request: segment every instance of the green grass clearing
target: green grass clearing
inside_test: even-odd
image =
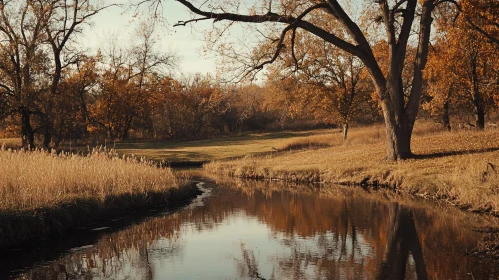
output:
[[[189,141],[182,142],[178,141],[135,143],[117,143],[115,147],[118,153],[123,154],[133,155],[155,160],[178,161],[211,161],[243,156],[258,153],[271,152],[273,147],[280,149],[285,143],[314,135],[339,134],[337,130],[333,129],[331,130],[322,130],[295,132],[287,132],[255,133],[209,139],[205,140]]]
[[[17,146],[21,145],[21,138],[0,138],[0,146],[5,145],[3,144],[8,145]]]

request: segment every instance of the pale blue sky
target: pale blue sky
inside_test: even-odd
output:
[[[184,6],[174,1],[165,1],[162,15],[169,21],[156,27],[156,33],[158,44],[158,49],[165,52],[173,52],[177,54],[180,59],[178,65],[180,71],[186,74],[203,73],[215,73],[216,69],[215,63],[213,55],[209,56],[203,52],[204,43],[202,34],[188,26],[186,27],[173,27],[173,23],[182,20],[189,19],[190,15]],[[126,10],[117,7],[113,7],[99,13],[93,17],[93,23],[91,27],[87,27],[84,33],[79,38],[92,54],[108,42],[110,37],[116,36],[118,40],[124,46],[133,42],[133,34],[141,20],[139,19],[147,19],[148,14],[144,11],[143,15],[133,18],[134,10]],[[205,24],[196,24],[196,30],[210,25]],[[126,4],[129,0],[121,0]]]
[[[167,22],[156,27],[158,45],[158,49],[165,52],[175,52],[179,58],[178,68],[175,72],[180,72],[187,75],[198,73],[206,74],[207,73],[216,74],[216,69],[215,54],[203,51],[206,44],[203,40],[203,34],[202,30],[209,30],[212,26],[212,21],[203,21],[183,27],[173,27],[173,24],[182,20],[190,19],[191,15],[185,7],[177,2],[172,0],[163,1],[162,13]],[[99,13],[93,17],[93,25],[85,30],[84,34],[79,38],[92,54],[107,44],[110,37],[116,36],[119,42],[125,46],[134,41],[133,34],[142,19],[146,19],[151,13],[142,8],[142,13],[137,17],[133,17],[135,10],[115,7],[113,7]],[[240,28],[236,28],[231,34],[233,37],[237,32],[246,42],[245,46],[248,47],[248,37],[252,37],[253,35]],[[360,7],[365,0],[354,0],[348,3]],[[113,2],[118,1],[126,5],[136,0],[113,0]],[[100,0],[104,2],[108,2],[111,0]]]

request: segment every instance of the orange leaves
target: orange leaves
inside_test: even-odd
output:
[[[274,99],[284,105],[286,110],[291,117],[310,116],[321,122],[342,124],[358,117],[362,111],[367,112],[375,112],[376,108],[372,106],[370,93],[373,91],[371,83],[361,61],[353,56],[309,33],[297,32],[295,40],[295,53],[287,49],[282,56],[282,60],[273,64],[267,76],[268,81],[267,88],[275,95]]]
[[[464,0],[459,4],[461,4],[463,15],[462,19],[466,21],[470,26],[481,34],[490,41],[495,43],[497,48],[499,45],[499,3],[495,0]]]
[[[458,109],[461,115],[471,111],[478,116],[490,109],[497,98],[499,88],[496,81],[499,77],[497,70],[499,66],[499,49],[489,43],[465,21],[461,20],[457,23],[440,25],[441,31],[440,37],[436,40],[430,53],[428,65],[425,71],[425,75],[428,84],[427,91],[432,101],[424,105],[425,109],[429,110],[435,114],[442,113],[442,107],[450,103],[454,109]]]

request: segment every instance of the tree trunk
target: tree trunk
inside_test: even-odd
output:
[[[395,27],[391,25],[388,16],[385,17],[385,24],[389,37],[389,57],[390,65],[386,79],[378,66],[370,64],[368,59],[364,62],[370,73],[378,92],[385,121],[387,138],[387,159],[392,160],[401,160],[413,157],[410,144],[413,129],[419,109],[420,102],[423,83],[423,72],[427,64],[428,50],[431,32],[431,26],[433,21],[432,12],[435,7],[433,1],[424,1],[423,5],[420,12],[419,33],[419,38],[416,56],[413,64],[414,70],[410,94],[407,96],[404,90],[402,76],[407,53],[407,46],[416,9],[417,1],[411,0],[407,2],[406,12],[404,16],[404,22],[401,28],[398,41],[395,38]]]
[[[131,116],[127,118],[127,121],[124,128],[121,139],[125,141],[126,140],[128,140],[129,136],[129,132],[131,128],[133,119],[133,116]]]
[[[111,127],[109,125],[107,128],[107,139],[108,137],[109,141],[113,141],[114,139],[114,135]]]
[[[478,50],[473,50],[470,59],[471,70],[471,74],[472,90],[471,88],[472,96],[472,102],[474,106],[475,118],[475,127],[480,130],[484,129],[484,124],[485,112],[484,103],[481,90],[480,89],[480,81],[479,77],[480,75],[478,71]]]
[[[122,135],[121,140],[125,141],[128,140],[129,136],[129,129],[127,128],[125,128]]]
[[[449,102],[447,99],[444,103],[443,108],[443,119],[442,119],[444,127],[449,131],[451,130],[450,120],[449,113]]]
[[[347,139],[347,137],[349,125],[348,123],[344,123],[343,126],[343,141],[346,141]]]
[[[390,79],[387,81],[389,88],[387,91],[386,97],[381,104],[385,122],[387,139],[387,159],[392,160],[401,160],[409,158],[413,156],[411,149],[411,138],[415,120],[415,116],[412,118],[409,117],[408,113],[412,108],[412,112],[417,111],[417,108],[413,108],[409,106],[415,106],[419,107],[419,103],[409,103],[406,108],[404,105],[404,100],[400,97],[404,95],[402,85],[399,79]]]
[[[393,123],[386,119],[385,120],[387,139],[387,149],[388,147],[387,157],[388,159],[397,160],[401,160],[410,158],[414,155],[411,150],[411,146],[412,126],[405,124]]]
[[[485,111],[483,107],[484,106],[477,106],[479,107],[475,108],[475,125],[477,129],[483,130],[485,125]]]
[[[50,144],[52,140],[52,130],[53,132],[52,125],[48,123],[50,123],[50,121],[47,121],[45,125],[44,136],[43,144],[44,148],[48,149],[50,148]]]
[[[485,111],[483,99],[481,93],[478,88],[478,86],[476,86],[473,90],[473,101],[475,117],[475,127],[480,130],[484,129],[485,119]]]
[[[21,113],[22,123],[21,133],[22,135],[22,145],[24,148],[33,149],[35,148],[34,141],[34,132],[30,122],[30,118],[31,116],[29,112],[25,109],[23,109]]]

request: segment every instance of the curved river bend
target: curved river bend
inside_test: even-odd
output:
[[[9,277],[16,279],[404,279],[495,279],[499,277],[499,267],[467,253],[474,249],[484,234],[475,229],[497,223],[494,219],[465,214],[452,209],[445,210],[433,205],[429,207],[423,203],[379,195],[369,195],[365,191],[336,187],[310,188],[306,186],[272,183],[234,181],[216,184],[208,183],[203,186],[208,191],[190,205],[174,213],[157,213],[152,217],[117,227],[112,224],[70,241],[64,240],[28,250],[24,249],[3,254],[0,266],[0,278]]]

